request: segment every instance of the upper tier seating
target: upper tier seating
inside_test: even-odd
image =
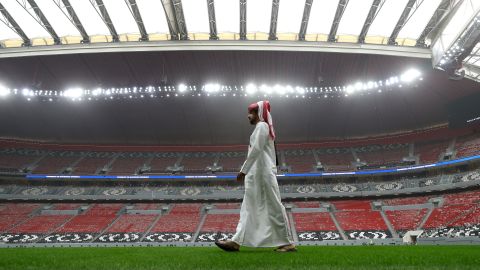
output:
[[[99,158],[87,157],[83,159],[75,166],[75,167],[73,171],[74,174],[94,174],[96,173],[98,169],[103,168],[111,159],[111,157],[103,158]]]
[[[443,140],[442,140],[431,142],[427,142],[415,144],[415,154],[418,154],[420,157],[420,163],[423,164],[437,163],[440,159],[440,155],[445,152],[448,147],[451,140],[447,139]]]
[[[178,161],[183,170],[175,173],[192,173],[199,174],[207,172],[207,167],[212,166],[218,157],[217,165],[223,168],[223,173],[237,173],[247,156],[247,146],[220,146],[210,147],[196,146],[188,148],[184,146],[153,146],[151,148],[130,146],[100,147],[96,145],[74,146],[76,150],[72,150],[72,145],[52,145],[29,142],[20,142],[8,140],[0,140],[0,173],[15,173],[28,166],[34,169],[33,173],[46,174],[53,174],[62,173],[62,169],[73,166],[72,174],[96,174],[107,165],[111,165],[109,174],[135,174],[139,168],[146,168],[141,173],[150,174],[172,173],[171,169]],[[384,167],[404,166],[416,161],[403,161],[403,157],[408,157],[410,144],[414,146],[414,155],[419,157],[419,163],[434,163],[440,160],[451,143],[456,139],[455,150],[457,158],[480,154],[480,133],[474,129],[449,130],[447,126],[424,131],[365,138],[312,142],[293,144],[278,145],[277,151],[284,153],[279,158],[284,157],[284,165],[290,168],[290,172],[301,173],[316,171],[316,161],[320,162],[325,171],[347,171],[358,170],[352,163],[358,160],[367,164],[360,164],[362,170]],[[282,172],[287,168],[281,167]],[[87,156],[80,160],[83,155]]]
[[[33,173],[41,174],[52,173],[61,173],[61,170],[67,167],[79,158],[77,157],[58,157],[48,156],[40,160],[40,161],[35,168],[34,167]]]
[[[472,134],[470,135],[461,137],[457,139],[455,148],[456,150],[456,157],[458,158],[476,155],[480,155],[480,136],[477,134]]]
[[[118,157],[112,165],[112,167],[110,171],[109,170],[109,174],[135,174],[137,169],[141,167],[144,163],[146,160],[146,158],[138,157]]]
[[[351,164],[354,160],[353,154],[351,153],[350,149],[340,149],[338,153],[333,152],[331,153],[319,153],[318,156],[319,160],[324,167],[326,171],[347,171],[354,170]]]
[[[235,153],[238,155],[227,156],[229,155],[224,155],[219,159],[219,163],[218,165],[223,167],[223,171],[226,172],[238,172],[244,161],[245,161],[246,157],[245,153],[239,154],[241,153]]]
[[[167,167],[172,166],[177,162],[178,158],[179,157],[155,157],[149,164],[151,168],[150,171],[150,173],[160,173],[165,172],[167,171]]]
[[[383,145],[367,147],[358,148],[355,150],[359,159],[362,161],[367,163],[370,167],[373,166],[381,167],[382,166],[394,166],[402,163],[402,158],[408,156],[408,145]]]
[[[17,171],[23,168],[33,162],[36,158],[37,157],[31,156],[21,155],[11,154],[7,155],[3,154],[0,154],[0,168],[7,169],[13,169]]]
[[[287,166],[290,166],[292,171],[295,172],[301,173],[306,172],[311,172],[313,171],[313,167],[316,162],[314,157],[311,151],[295,150],[297,151],[285,151],[285,161]]]
[[[207,166],[212,166],[215,158],[212,154],[213,153],[203,152],[198,152],[200,153],[195,153],[196,155],[191,154],[193,155],[184,156],[181,163],[181,166],[184,166],[184,170],[187,172],[205,172]]]

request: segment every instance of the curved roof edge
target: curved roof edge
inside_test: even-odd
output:
[[[159,51],[235,51],[287,51],[341,53],[368,54],[396,56],[431,59],[431,50],[427,48],[386,45],[381,45],[348,43],[281,41],[158,41],[156,42],[130,42],[108,43],[79,44],[71,45],[59,45],[39,46],[15,48],[5,48],[0,50],[0,58],[25,57],[29,56],[52,55],[76,54],[97,53],[124,52]]]

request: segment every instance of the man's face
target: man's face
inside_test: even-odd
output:
[[[254,110],[251,110],[250,112],[249,110],[248,117],[250,124],[255,125],[259,120],[258,111]]]

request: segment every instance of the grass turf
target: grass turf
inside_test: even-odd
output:
[[[184,270],[193,269],[197,270],[232,269],[240,269],[244,270],[255,269],[403,269],[480,269],[480,246],[325,246],[300,246],[297,253],[276,253],[269,249],[258,249],[244,248],[238,253],[229,253],[222,251],[215,247],[145,247],[85,248],[18,248],[0,249],[0,269],[66,269],[70,270],[83,269],[112,269],[119,270],[126,269],[130,270],[145,269],[179,269]]]

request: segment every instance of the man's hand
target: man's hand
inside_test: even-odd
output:
[[[238,173],[237,178],[237,182],[243,182],[245,178],[246,174],[242,173],[244,172],[239,172],[241,173]]]

